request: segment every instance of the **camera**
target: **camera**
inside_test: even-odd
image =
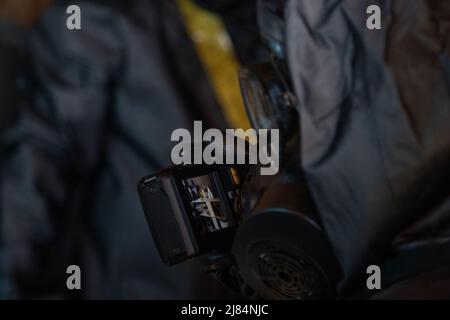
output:
[[[244,168],[219,165],[187,165],[170,168],[155,175],[145,177],[139,184],[139,193],[146,217],[163,263],[172,265],[211,251],[225,252],[229,251],[242,211],[239,200]]]

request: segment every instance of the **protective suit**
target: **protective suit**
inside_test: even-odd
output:
[[[343,271],[341,290],[351,287],[352,281],[366,275],[366,267],[371,264],[381,265],[400,251],[428,247],[448,241],[450,232],[450,2],[417,0],[372,1],[336,0],[301,1],[291,0],[285,8],[287,57],[296,95],[299,101],[302,165],[325,228]],[[368,30],[366,8],[375,4],[381,8],[382,30]],[[417,256],[409,266],[400,266],[404,270],[413,270],[420,260]],[[428,262],[432,265],[432,258],[441,254],[432,254]]]
[[[129,2],[63,1],[52,7],[28,40],[27,72],[19,78],[21,101],[19,118],[14,127],[1,135],[1,147],[4,153],[1,169],[1,190],[2,242],[9,282],[9,297],[32,298],[39,297],[126,298],[203,298],[226,297],[227,291],[201,272],[197,265],[187,263],[178,267],[169,268],[162,264],[154,246],[137,196],[136,185],[142,175],[170,166],[171,132],[178,128],[191,128],[194,119],[204,121],[204,126],[226,128],[225,121],[191,41],[187,35],[174,1],[156,1],[136,0]],[[82,30],[69,31],[66,27],[66,9],[69,4],[78,4],[82,9]],[[77,264],[81,267],[82,291],[69,291],[66,287],[66,267]]]

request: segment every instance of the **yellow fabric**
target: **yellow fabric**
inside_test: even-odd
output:
[[[220,17],[198,6],[190,0],[177,0],[182,15],[189,34],[195,45],[200,58],[215,91],[216,95],[230,126],[234,128],[239,128],[248,129],[250,126],[248,118],[246,114],[239,86],[238,76],[239,64],[235,55],[231,41]]]

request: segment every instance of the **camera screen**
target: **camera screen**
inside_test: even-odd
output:
[[[225,206],[220,196],[220,192],[209,175],[195,177],[182,180],[182,185],[193,216],[193,221],[202,236],[203,235],[221,231],[230,227],[232,223],[225,209]]]

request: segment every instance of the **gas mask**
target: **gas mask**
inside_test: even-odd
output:
[[[282,36],[282,5],[263,1],[258,4],[260,30],[270,52],[271,60],[267,63],[241,68],[239,75],[242,94],[249,119],[255,129],[278,129],[280,134],[280,170],[275,176],[261,176],[259,166],[246,164],[230,165],[217,164],[207,165],[179,165],[146,177],[140,181],[138,188],[146,218],[162,261],[168,265],[174,265],[190,259],[199,259],[205,269],[230,288],[247,297],[269,299],[311,299],[332,298],[335,294],[335,287],[340,275],[338,263],[326,235],[301,170],[300,147],[297,106],[299,102],[293,93],[286,61],[284,55]]]

